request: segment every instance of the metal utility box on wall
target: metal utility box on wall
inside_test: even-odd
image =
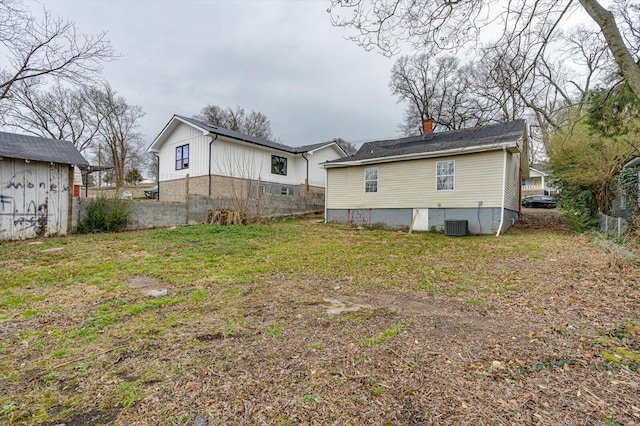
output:
[[[450,236],[465,236],[469,234],[468,225],[468,220],[445,220],[445,235]]]

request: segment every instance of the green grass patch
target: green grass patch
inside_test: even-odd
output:
[[[407,326],[402,322],[392,327],[387,329],[386,329],[381,333],[372,337],[368,338],[362,339],[360,343],[362,346],[366,346],[373,347],[378,345],[389,341],[389,339],[395,336]]]
[[[282,333],[281,324],[277,323],[274,324],[274,325],[270,327],[266,327],[266,331],[271,334],[277,338],[281,338],[282,337]]]
[[[119,403],[126,407],[132,406],[136,404],[141,398],[138,390],[139,382],[123,382],[118,385]]]
[[[69,351],[66,349],[57,349],[52,352],[52,356],[55,357],[62,357],[66,355]]]

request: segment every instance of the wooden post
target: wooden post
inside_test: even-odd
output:
[[[412,215],[412,219],[409,231],[408,233],[411,234],[413,234],[412,233],[417,215],[418,214],[418,210],[416,209],[415,208]]]
[[[261,181],[261,176],[258,176],[257,186],[256,203],[256,208],[255,215],[258,220],[261,219],[260,205],[261,199],[262,190],[261,189],[262,186]]]
[[[68,171],[69,169],[69,187],[73,189],[69,193],[68,201],[69,205],[68,204],[67,219],[67,225],[66,234],[71,234],[72,229],[73,209],[73,197],[75,194],[75,166],[70,165]]]
[[[189,223],[189,174],[186,174],[185,179],[185,224],[188,225]]]

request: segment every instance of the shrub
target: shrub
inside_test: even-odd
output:
[[[565,184],[559,184],[562,190],[557,196],[559,204],[565,212],[564,216],[571,228],[577,232],[584,232],[597,226],[598,220],[595,218],[597,206],[594,205],[593,197],[591,191],[579,188],[573,185]]]
[[[109,232],[116,232],[125,229],[129,223],[132,213],[130,204],[128,200],[120,199],[108,199],[104,196],[100,196],[90,200],[87,204],[81,211],[80,219],[77,228],[77,232],[82,233]]]

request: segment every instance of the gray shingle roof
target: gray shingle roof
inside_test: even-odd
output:
[[[323,146],[331,144],[333,142],[325,142],[297,147],[293,147],[245,134],[235,131],[212,125],[203,121],[183,116],[177,115],[174,117],[177,117],[196,126],[215,134],[226,136],[239,140],[293,154],[299,154],[308,152]]]
[[[363,144],[361,148],[353,156],[327,162],[331,164],[364,160],[380,159],[417,154],[435,154],[439,152],[476,147],[483,147],[490,148],[504,143],[515,142],[523,137],[525,130],[525,120],[517,120],[509,122],[448,132],[443,132],[397,139],[368,142]]]
[[[87,161],[71,142],[67,141],[4,132],[0,132],[0,157],[21,159],[25,160],[49,162],[82,166],[89,166]]]

